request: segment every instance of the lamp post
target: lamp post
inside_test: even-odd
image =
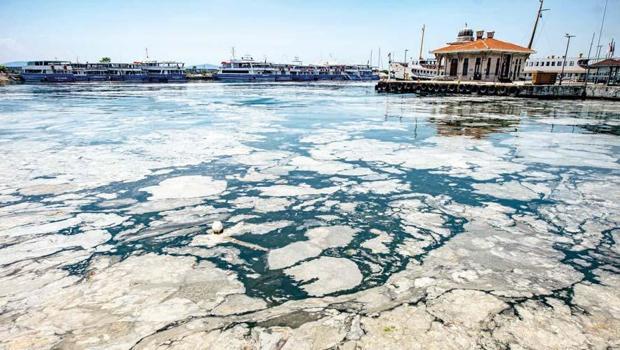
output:
[[[566,33],[565,36],[567,39],[567,44],[565,53],[563,61],[562,68],[559,81],[559,85],[562,85],[562,81],[565,68],[567,55],[571,38],[576,36]]]

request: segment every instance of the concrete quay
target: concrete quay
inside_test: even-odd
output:
[[[384,80],[376,83],[375,90],[381,93],[414,93],[421,96],[466,95],[501,96],[558,99],[581,99],[588,98],[620,101],[620,87],[589,84],[586,88],[582,84],[550,85],[539,85],[512,83],[467,82],[451,81],[414,81]]]

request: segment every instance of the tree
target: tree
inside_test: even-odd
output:
[[[109,63],[111,62],[111,58],[109,57],[102,57],[99,62],[102,63]]]
[[[0,64],[0,72],[4,73],[8,71],[7,70],[6,66]]]

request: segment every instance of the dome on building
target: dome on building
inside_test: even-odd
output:
[[[466,27],[459,31],[457,38],[457,42],[462,42],[473,41],[473,37],[474,33],[473,29],[467,28],[467,26],[464,26]]]

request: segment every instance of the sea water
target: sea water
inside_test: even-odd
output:
[[[202,83],[142,85],[113,84],[13,85],[0,88],[0,273],[2,280],[20,283],[1,291],[5,313],[17,315],[61,306],[62,290],[80,288],[84,303],[105,304],[92,296],[105,286],[116,289],[123,278],[142,284],[185,286],[197,267],[219,276],[210,286],[231,284],[232,290],[214,293],[243,295],[255,303],[248,310],[273,307],[292,300],[347,295],[387,284],[393,276],[413,267],[425,269],[427,259],[454,248],[442,258],[453,281],[469,282],[504,264],[510,265],[482,288],[509,290],[515,295],[552,294],[570,304],[571,286],[578,281],[598,282],[597,268],[618,265],[617,244],[620,215],[620,111],[616,102],[547,100],[467,96],[437,97],[376,94],[371,83],[323,83],[303,84],[236,84]],[[125,287],[122,301],[105,306],[142,305],[132,286]],[[205,286],[173,295],[190,300],[207,310],[212,307],[200,303]],[[215,220],[223,221],[225,233],[215,236],[209,229]],[[188,269],[180,280],[166,277],[184,268]],[[515,266],[532,260],[544,268]],[[37,293],[51,293],[49,299],[31,300]],[[180,308],[177,304],[159,309],[163,313]],[[514,272],[509,284],[499,277]],[[508,236],[487,236],[499,229]],[[427,277],[440,279],[440,272],[429,272]],[[145,280],[131,275],[138,270]],[[152,305],[166,305],[161,298]],[[90,277],[99,284],[87,285]]]

